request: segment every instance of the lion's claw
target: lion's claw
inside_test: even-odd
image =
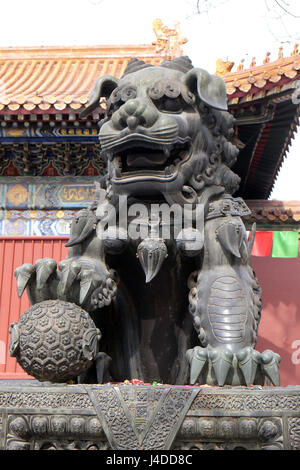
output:
[[[35,273],[35,267],[31,264],[27,263],[15,269],[14,274],[17,280],[17,291],[18,297],[21,297],[29,282],[33,277]]]
[[[59,264],[60,274],[60,280],[57,288],[57,292],[58,298],[65,299],[66,294],[68,293],[72,286],[75,281],[76,280],[81,268],[80,267],[77,262],[66,263],[62,262]]]
[[[270,350],[265,350],[261,355],[261,365],[263,372],[267,378],[271,381],[274,386],[279,386],[280,384],[279,365],[279,361],[280,363],[281,359],[279,355]]]
[[[56,261],[50,258],[44,258],[36,261],[34,265],[27,263],[17,268],[14,273],[17,280],[17,291],[18,297],[22,296],[26,287],[31,304],[35,304],[35,303],[53,298],[53,283],[57,282],[56,271],[57,265]],[[51,280],[51,276],[53,276]]]
[[[233,357],[233,353],[229,350],[223,349],[218,350],[211,350],[207,353],[211,362],[218,386],[222,386],[225,384],[229,371],[232,366]]]
[[[208,357],[206,348],[202,348],[199,346],[196,347],[187,351],[186,355],[187,359],[190,364],[190,384],[195,384],[203,368],[207,362],[208,361]]]
[[[239,367],[242,373],[245,380],[247,386],[254,383],[261,356],[259,352],[255,350],[250,347],[246,347],[238,352],[236,355]]]

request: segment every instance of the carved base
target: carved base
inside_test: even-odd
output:
[[[300,449],[300,386],[282,388],[278,387],[217,387],[109,384],[105,385],[54,385],[33,383],[31,384],[0,384],[0,449],[17,450],[63,449],[138,450],[147,449],[152,450],[261,449]]]

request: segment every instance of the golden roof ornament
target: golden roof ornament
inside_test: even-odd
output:
[[[278,59],[283,59],[283,47],[281,46],[280,45],[278,55]]]
[[[237,71],[243,71],[244,69],[244,63],[245,59],[242,59],[240,63],[237,67]]]
[[[291,56],[296,55],[300,54],[299,53],[299,49],[298,51],[299,44],[297,43],[295,43],[294,47],[291,53]]]
[[[223,61],[220,57],[216,62],[216,75],[223,77],[225,75],[231,72],[232,67],[233,69],[234,63],[235,62],[228,61],[228,57],[226,61]]]
[[[188,40],[182,36],[182,34],[179,21],[175,21],[174,28],[170,28],[163,24],[162,19],[156,18],[152,24],[153,30],[156,36],[156,40],[152,44],[156,46],[156,53],[163,54],[169,57],[173,58],[182,56],[183,51],[181,46],[186,43]]]
[[[265,58],[263,62],[263,64],[266,64],[270,62],[270,57],[271,53],[270,52],[266,52],[266,54]]]
[[[254,57],[253,56],[250,64],[250,68],[252,68],[256,67],[256,58]]]

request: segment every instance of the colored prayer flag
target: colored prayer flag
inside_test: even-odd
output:
[[[251,252],[252,256],[270,256],[272,251],[273,233],[272,231],[257,231],[255,235],[255,238],[252,250]]]
[[[277,258],[294,258],[298,257],[299,236],[298,232],[288,231],[274,231],[273,236],[273,240],[272,257]]]

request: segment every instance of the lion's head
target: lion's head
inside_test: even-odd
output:
[[[100,97],[106,97],[107,103],[106,116],[101,124],[99,137],[102,151],[108,160],[108,177],[113,190],[117,194],[150,195],[161,195],[178,202],[192,202],[206,186],[215,185],[223,187],[225,191],[232,193],[237,189],[239,178],[228,168],[234,163],[238,150],[229,141],[233,134],[233,118],[227,111],[225,82],[219,77],[212,75],[201,69],[194,68],[187,56],[165,62],[158,66],[152,66],[136,59],[131,60],[121,79],[110,76],[103,76],[98,79],[93,90],[88,108],[81,114],[86,115],[98,105]]]

